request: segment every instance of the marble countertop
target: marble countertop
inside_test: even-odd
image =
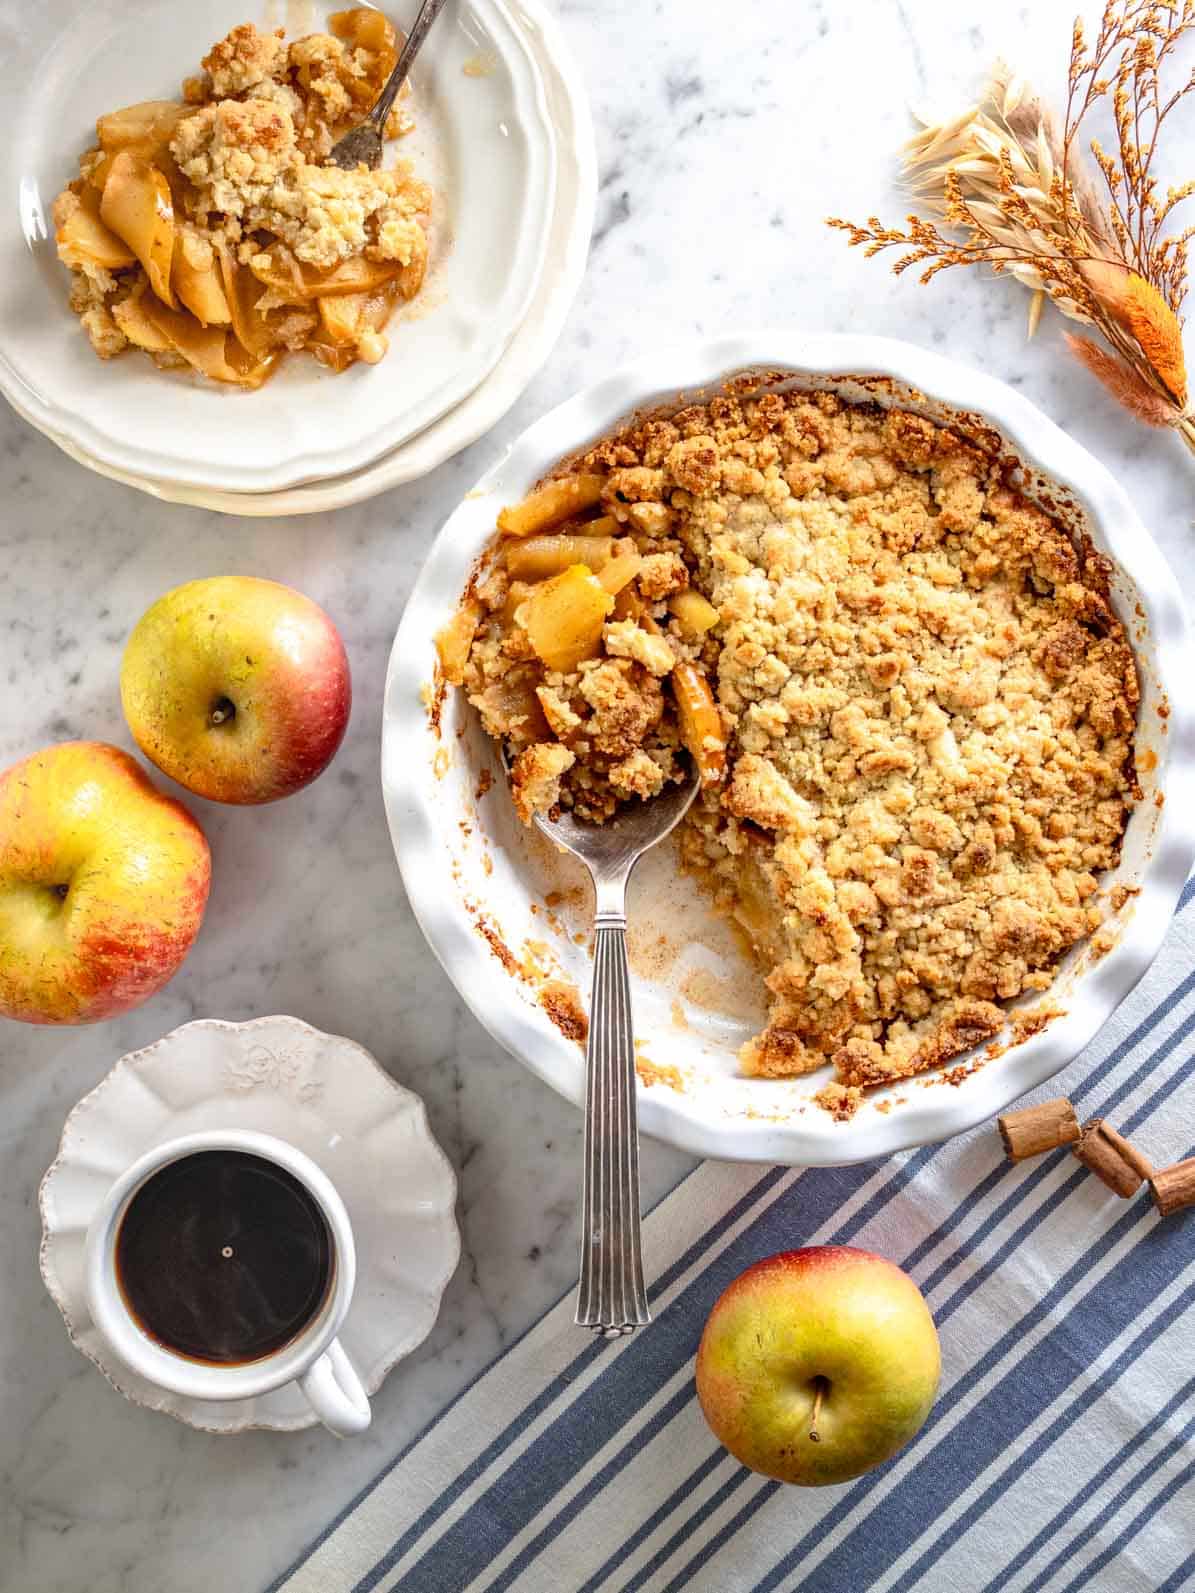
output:
[[[215,883],[205,930],[183,971],[158,999],[121,1020],[74,1032],[0,1024],[0,1588],[13,1593],[231,1593],[263,1587],[338,1508],[484,1365],[572,1284],[575,1265],[580,1118],[485,1036],[424,946],[394,869],[377,777],[381,696],[388,649],[417,565],[442,519],[503,446],[548,408],[646,347],[762,324],[900,335],[985,367],[1019,387],[1116,471],[1178,569],[1190,565],[1192,463],[1176,440],[1137,428],[1061,350],[1061,322],[1048,311],[1036,340],[1026,342],[1024,291],[959,273],[923,288],[864,261],[821,224],[825,215],[902,217],[892,153],[907,133],[909,102],[958,103],[996,53],[1033,65],[1045,89],[1062,84],[1075,0],[992,7],[975,0],[865,0],[846,8],[818,0],[794,10],[763,0],[700,0],[561,0],[561,17],[589,76],[602,184],[588,276],[554,357],[496,431],[422,481],[336,515],[277,521],[239,520],[161,504],[85,472],[9,412],[0,413],[0,767],[54,740],[91,736],[131,747],[117,697],[118,662],[127,632],[150,601],[179,581],[219,573],[253,573],[293,584],[323,603],[343,628],[354,672],[356,705],[347,743],[317,785],[282,805],[241,811],[194,803],[214,847]],[[323,1432],[213,1439],[126,1404],[72,1347],[38,1276],[37,1183],[53,1156],[65,1114],[121,1054],[196,1016],[242,1017],[282,1011],[358,1040],[427,1101],[432,1127],[459,1172],[464,1255],[432,1337],[381,1388],[370,1434],[342,1445]],[[645,1201],[655,1202],[692,1165],[686,1156],[649,1142],[642,1153]],[[1194,130],[1170,143],[1177,162],[1195,155]]]

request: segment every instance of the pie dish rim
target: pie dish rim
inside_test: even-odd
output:
[[[788,1118],[731,1116],[703,1109],[701,1089],[639,1088],[642,1130],[697,1155],[802,1165],[841,1165],[948,1138],[996,1114],[1018,1097],[1049,1079],[1077,1055],[1146,972],[1161,944],[1195,852],[1195,713],[1184,706],[1179,688],[1195,662],[1190,632],[1175,578],[1123,490],[1104,466],[1007,384],[949,359],[899,341],[865,336],[762,331],[650,356],[589,388],[536,422],[464,498],[434,542],[399,627],[390,663],[383,720],[382,777],[391,833],[407,893],[425,936],[464,999],[493,1036],[562,1095],[581,1103],[584,1073],[580,1050],[552,1027],[491,954],[445,853],[443,758],[454,758],[453,737],[433,735],[425,703],[435,633],[458,602],[472,565],[492,535],[496,507],[521,497],[551,467],[638,410],[651,409],[683,392],[693,400],[742,370],[784,371],[814,381],[898,383],[934,403],[995,427],[1023,462],[1083,504],[1094,543],[1118,564],[1134,587],[1147,617],[1130,628],[1140,666],[1156,682],[1168,708],[1158,780],[1167,800],[1149,816],[1141,804],[1130,822],[1154,824],[1146,858],[1130,880],[1141,889],[1110,950],[1077,973],[1067,990],[1065,1014],[955,1087],[909,1088],[905,1103],[843,1125],[819,1111]]]

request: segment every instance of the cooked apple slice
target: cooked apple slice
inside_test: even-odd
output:
[[[726,769],[725,741],[720,716],[705,675],[699,668],[689,662],[678,662],[673,670],[672,681],[678,712],[681,739],[694,760],[705,788],[722,782]]]
[[[364,314],[369,301],[366,294],[321,297],[318,302],[321,330],[332,343],[354,346],[364,328]]]
[[[381,334],[391,318],[398,293],[397,280],[392,278],[375,291],[362,296],[361,328],[357,343],[357,357],[368,363],[377,364],[388,350],[388,341]],[[321,308],[326,304],[335,304],[341,301],[336,297],[323,297],[318,302]]]
[[[600,499],[607,478],[598,474],[577,474],[549,479],[518,504],[502,508],[497,517],[497,527],[504,535],[523,537],[541,532],[595,505]]]
[[[600,572],[598,578],[603,588],[613,596],[624,590],[637,575],[642,564],[642,557],[630,539],[623,539],[618,550]]]
[[[385,14],[370,7],[359,7],[332,13],[328,19],[329,30],[337,37],[358,48],[366,49],[372,52],[395,51],[396,37],[394,27]],[[393,62],[385,69],[387,74],[393,67]]]
[[[368,75],[342,71],[341,80],[352,99],[361,105],[371,105],[397,62],[396,35],[393,25],[380,11],[363,7],[333,13],[328,20],[329,30],[349,47],[346,55],[361,49],[376,57]]]
[[[104,224],[100,217],[99,194],[93,189],[85,186],[79,193],[67,188],[54,202],[53,217],[56,227],[55,235],[59,257],[67,266],[78,267],[91,264],[113,272],[134,265],[137,258],[124,242]]]
[[[402,268],[394,261],[373,261],[355,255],[328,271],[321,271],[303,266],[304,280],[312,297],[376,292],[397,276]]]
[[[85,172],[86,182],[101,195],[111,169],[112,162],[115,157],[111,154],[94,151],[94,158],[84,167],[80,166]]]
[[[641,623],[645,616],[646,608],[644,601],[633,585],[627,584],[615,596],[614,617],[619,620],[633,619]]]
[[[544,580],[576,564],[583,564],[597,574],[614,558],[615,539],[611,536],[548,534],[511,542],[505,554],[506,569],[513,578],[531,581]]]
[[[275,340],[266,316],[256,307],[267,289],[247,268],[237,264],[227,247],[218,247],[217,252],[223,286],[229,307],[233,330],[240,345],[255,360],[262,360],[273,347]]]
[[[421,287],[425,276],[427,264],[427,235],[421,232],[411,262],[399,270],[397,276],[398,289],[404,301],[412,299]]]
[[[135,104],[100,117],[96,123],[97,138],[101,149],[108,154],[127,152],[152,162],[167,150],[179,122],[185,117],[194,113],[196,107],[165,100],[153,100]]]
[[[176,251],[172,267],[172,286],[178,298],[203,326],[227,326],[231,325],[231,310],[214,264],[198,269],[184,259],[181,251]]]
[[[192,229],[185,226],[177,230],[171,268],[171,285],[177,297],[202,325],[231,325],[231,310],[221,280],[214,251],[211,244]]]
[[[319,362],[338,373],[346,369],[358,358],[358,341],[365,326],[364,313],[369,300],[366,294],[323,297],[316,301],[320,318],[319,327],[310,339],[308,346]]]
[[[525,629],[537,656],[551,669],[567,673],[599,651],[602,628],[614,605],[613,598],[586,566],[578,564],[535,586],[515,616]]]
[[[173,204],[168,183],[162,173],[142,157],[122,152],[115,156],[104,187],[100,205],[100,216],[105,225],[128,245],[145,269],[153,292],[170,308],[176,308],[170,283],[175,231]]]
[[[336,344],[318,333],[309,340],[306,347],[318,362],[327,368],[337,373],[341,373],[349,368],[356,360],[357,356],[355,346],[347,344]]]
[[[272,292],[275,298],[293,305],[307,304],[312,296],[306,282],[305,269],[283,245],[276,243],[250,259],[249,269],[256,280]]]
[[[142,302],[144,313],[152,324],[169,342],[170,346],[194,367],[213,380],[240,384],[241,377],[233,366],[229,364],[226,351],[227,333],[223,327],[203,327],[189,314],[168,308],[151,295],[144,295]]]
[[[475,596],[464,600],[447,623],[436,633],[435,643],[444,677],[451,685],[462,685],[471,647],[485,615],[484,607]]]
[[[97,150],[88,157],[83,157],[87,164],[81,163],[85,181],[102,194],[114,161],[122,151],[107,153]],[[182,209],[182,197],[189,185],[179,170],[169,150],[159,151],[152,162],[167,180],[176,210]]]
[[[372,293],[399,274],[402,268],[394,261],[372,261],[354,256],[326,272],[297,261],[281,244],[275,244],[251,260],[250,269],[257,278],[276,293],[287,297],[287,302],[300,303],[327,295]]]
[[[678,621],[684,634],[691,639],[699,639],[720,620],[719,611],[702,595],[690,587],[674,594],[668,600],[668,608]]]
[[[364,296],[363,322],[365,329],[377,332],[382,331],[392,316],[399,291],[398,278],[391,278],[375,290]]]
[[[259,356],[251,354],[240,345],[234,337],[229,337],[226,343],[225,356],[229,365],[233,370],[240,385],[254,389],[260,387],[274,372],[282,362],[283,354],[282,350],[272,350]]]
[[[143,292],[135,292],[112,307],[112,314],[118,328],[133,345],[152,353],[173,351],[174,346],[170,338],[159,329],[146,313],[143,302]]]
[[[320,327],[307,345],[322,363],[340,372],[357,359],[373,364],[383,358],[388,345],[378,333],[389,317],[392,305],[383,294],[371,295],[324,296],[315,301],[319,309]]]

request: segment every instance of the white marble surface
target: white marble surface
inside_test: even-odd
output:
[[[1178,567],[1190,562],[1192,462],[1175,440],[1136,429],[1061,352],[1059,321],[1048,315],[1035,343],[1025,343],[1023,292],[960,274],[923,289],[849,253],[823,216],[903,215],[891,160],[912,100],[954,103],[997,51],[1028,64],[1047,88],[1061,84],[1074,0],[995,6],[975,0],[859,0],[850,7],[741,0],[562,0],[563,20],[587,70],[597,126],[602,191],[589,275],[555,357],[496,432],[422,482],[336,515],[279,522],[241,521],[159,504],[86,473],[8,412],[0,414],[0,764],[67,736],[98,737],[131,746],[119,709],[116,674],[124,638],[144,607],[171,584],[202,575],[243,571],[296,584],[326,606],[343,627],[355,674],[356,704],[349,740],[316,787],[282,805],[244,812],[194,804],[214,846],[215,885],[204,933],[183,972],[157,1000],[123,1020],[72,1033],[0,1025],[0,1587],[7,1593],[237,1593],[262,1587],[385,1460],[573,1279],[579,1117],[495,1047],[467,1013],[420,939],[391,860],[377,776],[381,691],[387,653],[412,575],[439,522],[499,449],[542,412],[644,347],[764,322],[905,336],[985,366],[1020,387],[1116,470]],[[121,1053],[196,1015],[243,1017],[278,1010],[357,1038],[427,1100],[433,1127],[459,1171],[465,1254],[434,1335],[382,1388],[371,1434],[343,1445],[322,1433],[213,1439],[126,1405],[71,1347],[38,1277],[36,1184],[53,1155],[64,1114]],[[655,1201],[688,1167],[686,1157],[649,1143],[642,1158],[646,1198]],[[1195,127],[1171,142],[1176,166],[1195,169]],[[0,0],[0,15],[20,16],[20,0]]]

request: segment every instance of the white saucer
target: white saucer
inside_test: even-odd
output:
[[[220,0],[190,8],[175,0],[96,0],[81,11],[73,0],[45,0],[31,11],[0,67],[9,128],[0,150],[0,186],[10,198],[0,209],[0,388],[39,429],[72,445],[72,451],[146,480],[238,492],[277,491],[363,469],[447,413],[489,375],[527,314],[542,272],[555,190],[555,142],[537,63],[523,27],[501,0],[452,0],[412,73],[415,130],[400,152],[432,186],[431,258],[425,287],[395,318],[390,357],[336,376],[311,359],[291,360],[262,391],[248,394],[180,372],[156,372],[138,356],[99,363],[67,304],[68,275],[56,257],[49,206],[92,138],[96,114],[138,100],[174,94],[208,47],[244,18],[269,24],[272,3]],[[332,0],[320,0],[291,35],[324,26]],[[398,23],[409,25],[415,0],[387,0]]]
[[[369,1393],[375,1392],[390,1369],[424,1339],[435,1322],[442,1294],[459,1261],[455,1173],[428,1129],[422,1100],[390,1078],[369,1053],[350,1039],[327,1035],[291,1017],[274,1016],[243,1023],[203,1020],[184,1025],[149,1047],[121,1058],[104,1080],[73,1109],[64,1127],[59,1153],[40,1186],[42,1275],[65,1320],[72,1341],[128,1399],[204,1430],[223,1433],[259,1428],[291,1432],[317,1423],[311,1408],[293,1385],[252,1400],[203,1403],[159,1389],[125,1367],[99,1337],[88,1314],[83,1285],[84,1240],[91,1218],[115,1178],[143,1153],[165,1140],[200,1129],[236,1127],[259,1130],[290,1142],[311,1157],[332,1179],[350,1215],[357,1249],[358,1284],[340,1339]]]

